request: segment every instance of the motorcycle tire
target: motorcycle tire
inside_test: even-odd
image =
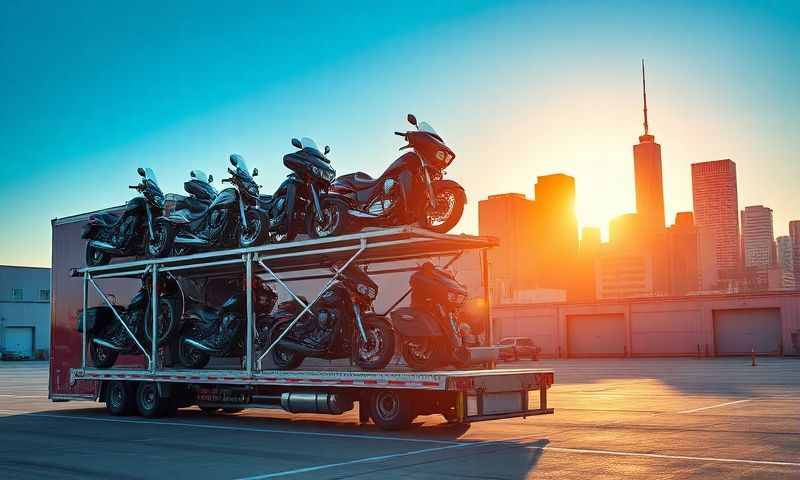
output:
[[[160,314],[157,327],[158,331],[157,345],[162,345],[164,341],[170,338],[173,330],[179,319],[179,309],[176,300],[168,298],[159,298],[159,306],[161,313],[167,317],[163,318]],[[152,312],[150,303],[147,304],[143,320],[144,326],[144,336],[149,346],[152,341]]]
[[[364,320],[364,328],[368,340],[365,346],[359,332],[357,345],[358,351],[356,357],[356,363],[362,370],[380,370],[386,367],[394,356],[395,350],[395,332],[387,320],[381,317],[371,317]],[[368,352],[371,354],[366,359],[363,355]]]
[[[195,369],[202,369],[210,362],[210,356],[206,353],[201,351],[187,344],[184,340],[185,336],[180,336],[177,341],[177,346],[176,346],[178,361],[184,368]]]
[[[422,227],[436,233],[446,233],[456,226],[463,214],[466,201],[466,196],[463,189],[455,182],[448,180],[434,182],[433,187],[437,202],[437,210],[432,212],[429,205],[426,210],[426,215],[422,222]]]
[[[320,200],[321,213],[324,219],[322,225],[317,219],[313,209],[306,214],[306,230],[309,237],[313,239],[318,238],[326,238],[341,235],[347,232],[348,205],[340,199],[328,197],[325,197]]]
[[[87,243],[86,250],[86,258],[85,258],[87,267],[93,267],[100,266],[110,264],[111,256],[109,253],[103,252],[99,250]]]
[[[279,345],[276,345],[269,354],[275,367],[280,370],[292,370],[297,368],[301,365],[305,358],[301,353],[284,348]],[[281,334],[287,324],[280,324],[274,327],[273,327],[270,333],[270,343]]]
[[[110,368],[114,365],[118,357],[119,353],[118,351],[100,345],[94,342],[91,342],[90,351],[90,356],[95,367],[103,369]]]
[[[267,240],[269,221],[266,214],[259,210],[251,208],[245,211],[245,217],[248,226],[246,229],[241,225],[239,229],[239,245],[242,249],[264,244]]]
[[[164,220],[158,220],[153,227],[154,239],[148,238],[147,243],[147,253],[150,258],[162,258],[168,256],[172,251],[176,233],[174,225]]]
[[[439,344],[433,338],[427,337],[411,337],[403,340],[401,348],[401,353],[406,363],[412,370],[419,371],[428,371],[435,370],[442,365],[439,349]]]

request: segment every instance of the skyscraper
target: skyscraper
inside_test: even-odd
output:
[[[739,218],[736,167],[735,163],[729,159],[719,160],[692,164],[692,187],[695,224],[700,228],[707,228],[714,240],[714,253],[720,281],[731,280],[736,277],[739,265]]]
[[[766,268],[775,263],[774,252],[774,241],[772,209],[759,205],[754,206],[748,206],[741,212],[742,226],[742,237],[743,263],[746,268],[753,267]]]
[[[497,237],[500,242],[499,247],[489,250],[492,278],[495,300],[513,297],[515,291],[535,288],[535,264],[533,244],[534,234],[534,202],[526,198],[524,194],[516,193],[492,195],[487,199],[479,201],[479,234]]]
[[[537,253],[537,286],[543,288],[563,289],[568,291],[574,278],[575,261],[578,251],[578,227],[575,209],[575,178],[564,174],[553,174],[538,177],[535,187],[535,214],[536,232],[534,240],[534,247]]]
[[[789,234],[792,246],[792,257],[794,272],[795,283],[800,285],[800,220],[794,220],[789,222]]]
[[[655,137],[649,133],[645,71],[644,66],[644,61],[642,61],[642,81],[643,95],[644,133],[639,138],[639,144],[633,145],[636,200],[636,207],[642,227],[649,229],[665,229],[665,220],[662,173],[661,146],[655,142]]]
[[[777,238],[778,262],[782,270],[783,284],[783,289],[795,289],[795,284],[793,250],[792,241],[790,236],[781,236]]]
[[[667,231],[669,252],[670,280],[670,293],[674,295],[683,295],[700,290],[701,275],[698,269],[699,265],[698,258],[698,232],[695,226],[692,212],[677,212],[675,222]]]

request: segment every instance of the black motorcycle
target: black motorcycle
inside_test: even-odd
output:
[[[188,181],[184,182],[184,189],[188,196],[170,193],[165,196],[165,210],[171,212],[183,210],[187,210],[196,214],[205,210],[217,196],[220,193],[211,184],[213,181],[213,176],[207,175],[201,170],[192,170]],[[188,253],[187,247],[173,244],[173,255],[178,256]]]
[[[86,312],[87,341],[90,357],[97,368],[111,368],[120,354],[142,355],[142,351],[136,343],[137,341],[149,354],[152,343],[152,321],[150,277],[145,275],[140,289],[134,296],[127,307],[116,305],[112,308],[108,306],[89,307]],[[164,348],[178,326],[182,304],[181,295],[172,279],[161,282],[159,289],[159,314],[156,325],[158,332],[157,340],[159,363],[166,365],[171,363],[172,354]],[[82,332],[83,323],[82,312],[79,311],[77,317],[77,331]],[[122,319],[124,326],[117,317]]]
[[[391,325],[385,318],[377,315],[371,309],[378,292],[378,287],[363,270],[353,264],[341,272],[341,277],[312,307],[311,312],[304,315],[280,340],[271,352],[272,360],[277,368],[285,370],[299,367],[305,357],[328,359],[350,358],[363,370],[380,370],[390,362],[394,354],[395,335]],[[281,337],[300,310],[286,314],[273,314],[274,321],[271,331],[272,341]]]
[[[374,179],[365,173],[359,172],[338,177],[330,187],[330,195],[344,199],[348,205],[348,229],[355,230],[366,227],[388,227],[407,224],[416,224],[438,233],[446,233],[456,225],[462,216],[466,200],[464,189],[456,182],[443,179],[445,170],[456,156],[431,126],[425,122],[418,123],[414,115],[409,115],[407,120],[418,129],[406,132],[395,132],[409,143],[400,149],[413,149],[396,159],[380,177]]]
[[[336,174],[326,156],[331,150],[326,146],[323,154],[311,138],[303,138],[302,140],[292,139],[292,145],[299,150],[283,157],[283,164],[293,172],[279,187],[273,195],[262,195],[259,199],[259,206],[269,214],[269,242],[275,243],[292,241],[298,233],[305,232],[312,238],[326,237],[343,233],[345,228],[345,213],[348,206],[339,199],[321,196],[327,191]]]
[[[83,229],[81,238],[89,240],[86,246],[86,264],[90,267],[108,264],[112,257],[138,256],[146,254],[152,257],[159,257],[167,253],[157,248],[155,219],[161,217],[164,206],[164,196],[151,169],[139,167],[137,171],[141,178],[141,183],[128,187],[143,194],[128,201],[122,214],[103,213],[92,215]]]
[[[172,251],[173,247],[183,253],[233,247],[249,247],[265,242],[267,233],[267,218],[265,212],[258,208],[259,187],[252,178],[258,174],[258,170],[254,169],[251,175],[242,157],[235,154],[230,156],[230,161],[235,169],[228,168],[231,178],[221,180],[225,183],[231,183],[234,187],[225,189],[218,193],[208,205],[198,210],[183,208],[180,202],[170,203],[165,210],[165,216],[156,221],[156,237],[161,241],[157,247],[163,250]]]
[[[468,366],[471,361],[469,347],[478,346],[477,336],[483,331],[486,317],[472,309],[463,309],[467,296],[467,290],[450,272],[436,267],[428,261],[410,277],[411,295],[410,307],[396,309],[390,314],[394,328],[402,336],[401,351],[406,362],[413,370],[432,370],[448,365],[463,367]]]
[[[240,281],[219,281],[212,285],[199,285],[202,281],[182,279],[181,283],[186,307],[181,320],[183,328],[177,339],[177,344],[174,348],[177,353],[177,358],[181,365],[188,368],[204,368],[212,357],[233,357],[242,356],[246,350],[245,345],[246,338],[247,300],[245,291]],[[256,276],[253,281],[255,326],[254,331],[254,343],[256,348],[263,348],[269,338],[270,319],[269,314],[277,300],[277,294],[265,283]],[[217,296],[226,298],[219,307],[215,307],[205,292],[212,292]]]

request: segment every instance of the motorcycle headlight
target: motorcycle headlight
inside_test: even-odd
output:
[[[247,185],[246,189],[248,194],[254,197],[258,197],[259,193],[258,188],[254,183],[251,183]]]
[[[460,305],[464,303],[466,299],[466,295],[461,293],[453,292],[448,292],[448,300],[450,303]]]
[[[357,292],[362,295],[367,297],[374,301],[377,296],[377,290],[368,286],[364,284],[358,284],[357,287]]]
[[[335,170],[331,169],[325,171],[323,177],[326,181],[331,182],[335,179],[336,174]]]
[[[159,194],[155,194],[152,198],[153,202],[156,206],[160,208],[164,208],[165,202],[164,196]]]

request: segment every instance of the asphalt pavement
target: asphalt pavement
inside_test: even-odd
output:
[[[183,409],[173,418],[110,417],[101,404],[86,402],[51,403],[47,397],[47,364],[43,362],[0,362],[0,477],[5,479],[56,478],[274,479],[406,479],[483,478],[512,480],[530,478],[584,479],[627,478],[665,479],[736,478],[800,479],[800,358],[760,358],[753,368],[749,358],[686,359],[557,360],[500,364],[504,367],[531,366],[554,369],[556,382],[549,394],[549,404],[556,409],[555,415],[474,423],[469,427],[446,425],[439,416],[420,417],[410,431],[384,432],[371,425],[359,425],[356,411],[339,416],[295,415],[273,410],[250,410],[234,415],[207,416],[196,408]]]

